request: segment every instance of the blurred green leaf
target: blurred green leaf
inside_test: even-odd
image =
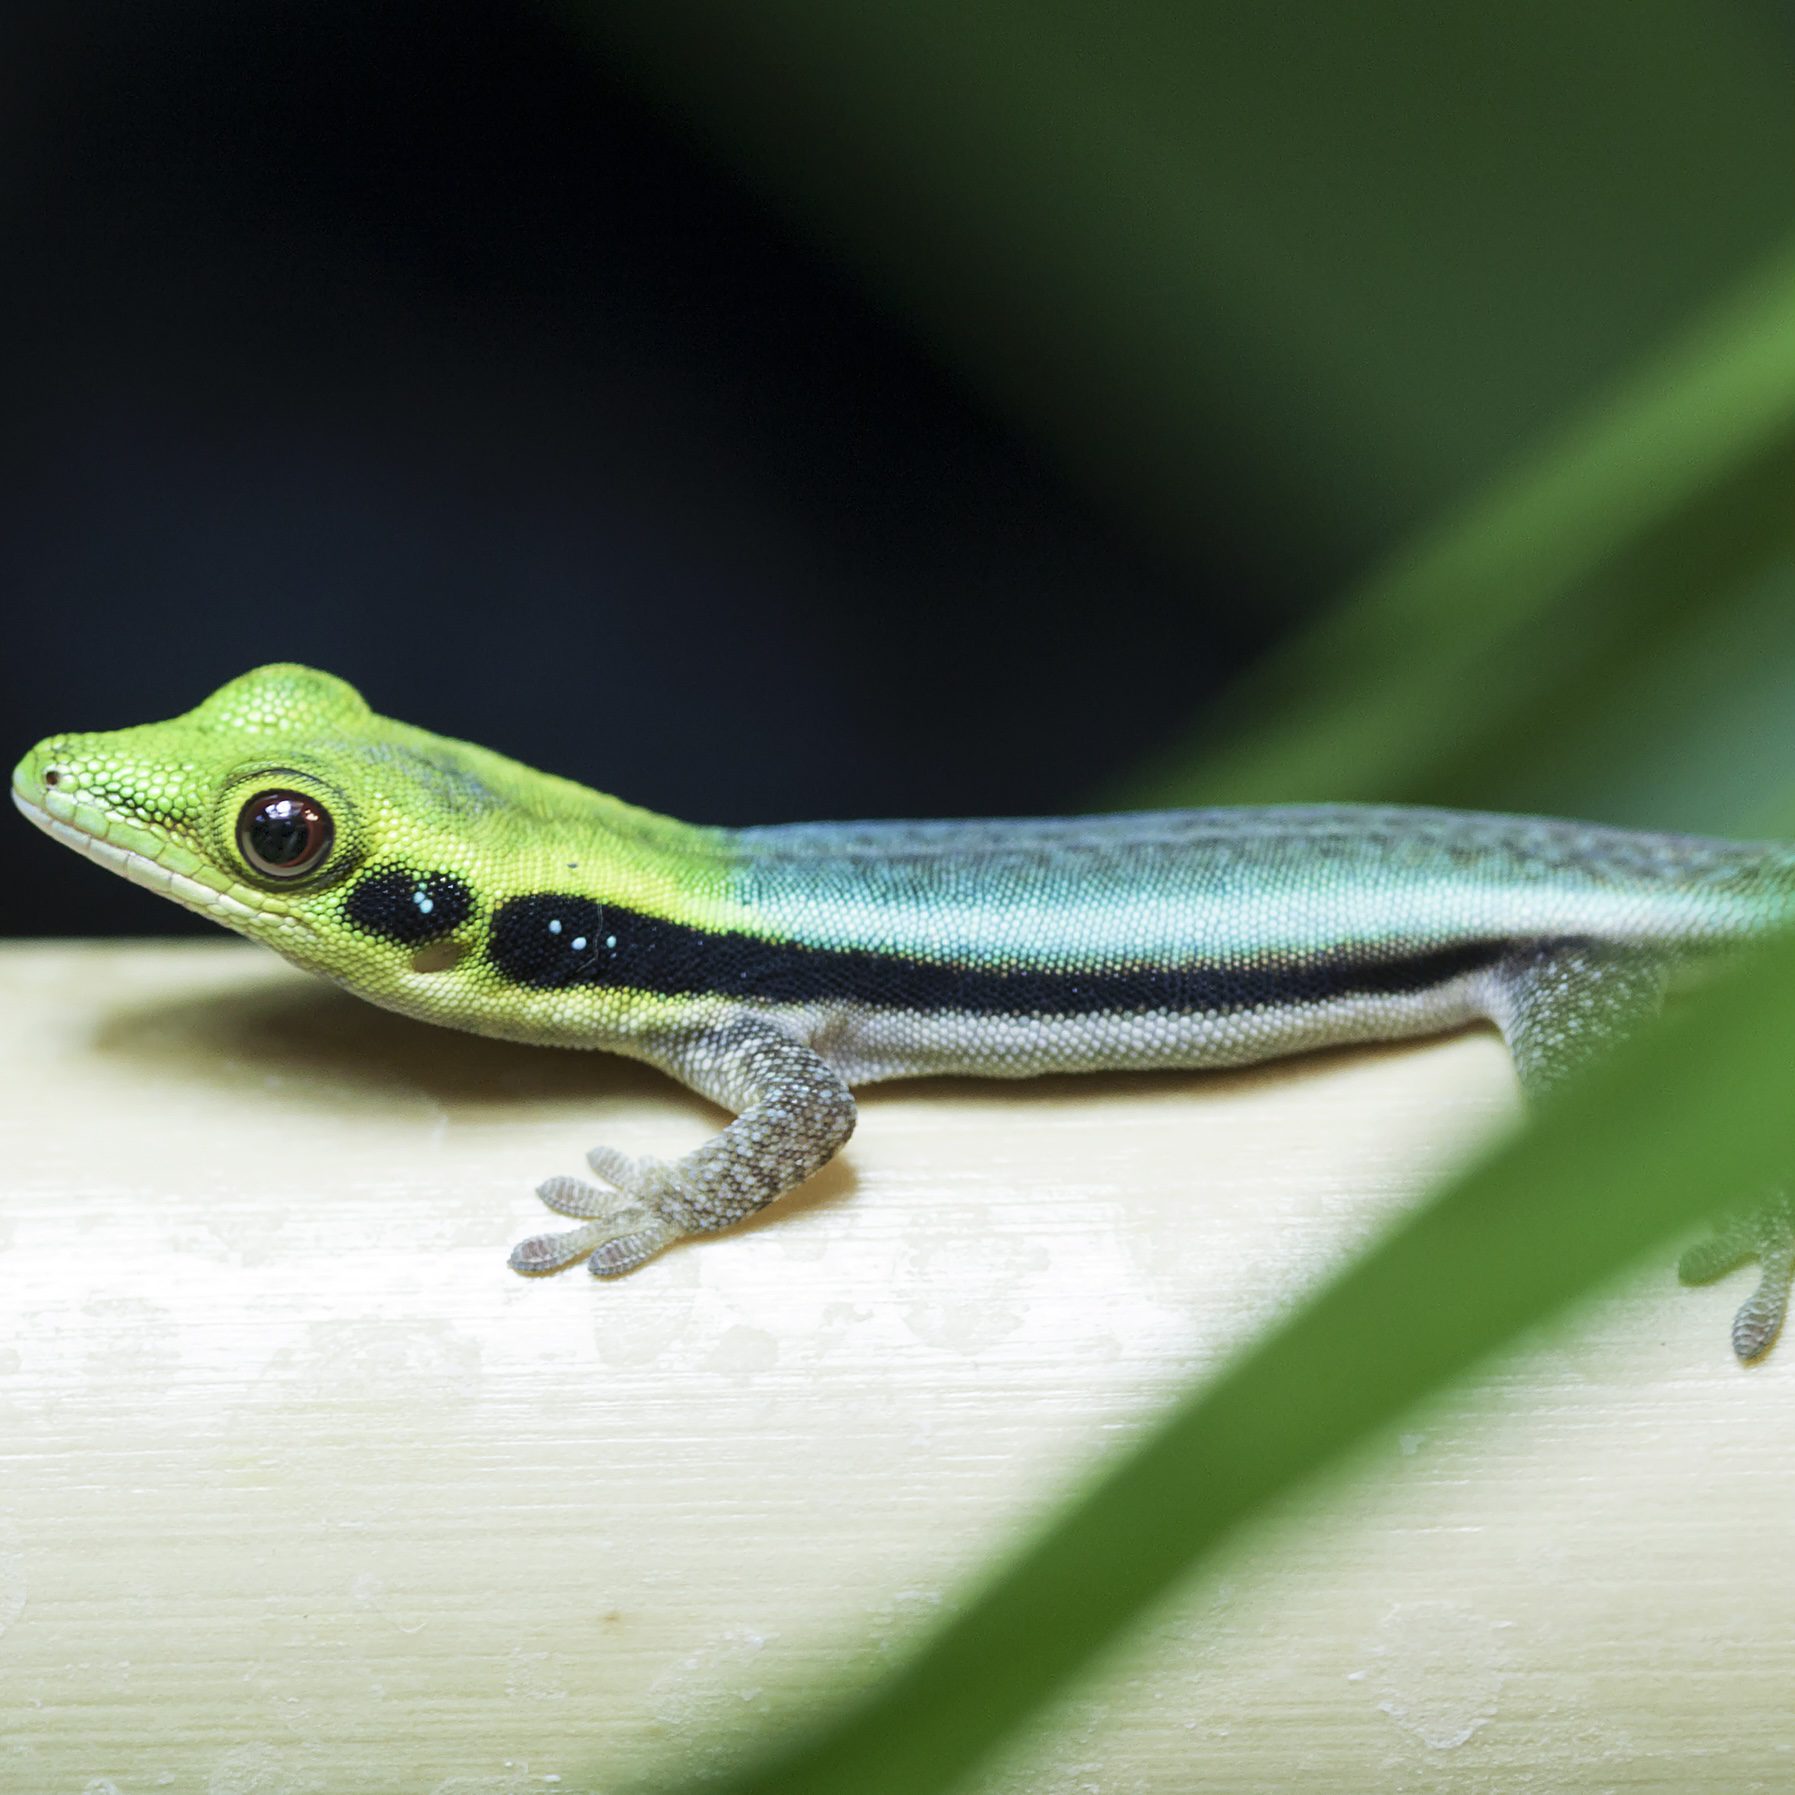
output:
[[[1490,474],[1519,444],[1609,381],[1771,248],[1788,226],[1795,46],[1769,0],[1532,0],[1496,9],[1402,0],[1269,7],[1260,0],[1033,0],[1028,4],[853,0],[566,0],[595,41],[936,346],[965,378],[1124,514],[1205,561],[1247,536],[1255,558],[1332,581]]]
[[[1040,0],[1028,7],[858,0],[629,0],[576,4],[577,16],[617,57],[1076,475],[1187,554],[1238,543],[1302,576],[1362,563],[1418,517],[1442,517],[1241,693],[1238,703],[1129,796],[1140,802],[1391,796],[1648,811],[1672,769],[1691,813],[1780,809],[1789,730],[1772,731],[1795,667],[1789,477],[1795,469],[1795,255],[1786,244],[1795,122],[1787,97],[1795,50],[1771,6],[1747,0],[1609,0],[1485,9],[1378,0],[1347,8]],[[726,1786],[736,1795],[924,1795],[959,1781],[1232,1531],[1438,1385],[1700,1214],[1795,1163],[1795,1126],[1782,1087],[1795,1042],[1795,949],[1781,947],[1630,1050],[1407,1223],[1176,1411],[1013,1560],[908,1665],[786,1754]],[[1517,446],[1568,416],[1544,451],[1516,461]],[[1687,320],[1740,280],[1749,283],[1694,328]]]
[[[1666,688],[1691,661],[1693,644],[1725,632],[1734,608],[1752,609],[1795,543],[1795,246],[1721,310],[1462,512],[1447,519],[1274,656],[1185,750],[1129,787],[1129,803],[1236,802],[1369,798],[1522,808],[1610,810],[1607,799],[1640,789],[1628,762],[1641,743],[1674,738],[1700,720],[1701,709]],[[1633,728],[1619,727],[1600,766],[1574,757],[1580,729],[1629,709]],[[1656,715],[1637,696],[1642,685],[1671,708]],[[1712,709],[1724,718],[1731,699],[1716,692]],[[1771,661],[1786,685],[1790,661]]]
[[[729,1795],[925,1795],[952,1787],[1237,1527],[1477,1360],[1698,1219],[1716,1203],[1771,1184],[1795,1159],[1795,1109],[1787,1101],[1787,1067],[1795,1061],[1795,943],[1782,942],[1618,1055],[1524,1132],[1403,1223],[1213,1381],[1190,1396],[1003,1570],[903,1668],[795,1749],[722,1786]],[[1729,1351],[1718,1313],[1713,1350]],[[1665,1302],[1680,1299],[1664,1269]]]

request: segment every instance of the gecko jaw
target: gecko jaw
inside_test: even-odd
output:
[[[102,838],[57,817],[15,780],[11,791],[15,805],[30,822],[66,846],[136,884],[168,898],[227,927],[246,932],[253,925],[266,926],[268,919],[264,913],[210,886],[160,865],[151,857]]]

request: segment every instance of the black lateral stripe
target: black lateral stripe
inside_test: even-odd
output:
[[[861,949],[820,947],[704,930],[574,895],[547,893],[510,899],[494,913],[487,953],[491,965],[510,982],[539,991],[603,985],[670,996],[720,995],[774,1003],[849,1001],[890,1009],[1023,1016],[1164,1011],[1211,1014],[1312,1004],[1338,998],[1416,993],[1491,965],[1509,949],[1505,940],[1480,940],[1387,956],[1355,955],[1152,967],[1133,965],[1063,972],[1037,966],[954,965]]]

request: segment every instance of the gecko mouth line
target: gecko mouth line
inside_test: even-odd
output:
[[[149,857],[109,841],[58,818],[15,782],[10,789],[14,804],[29,821],[57,841],[141,886],[167,897],[194,912],[234,928],[258,918],[261,913],[225,893],[162,866]]]

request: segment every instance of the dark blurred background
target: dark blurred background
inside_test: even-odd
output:
[[[1181,734],[1236,674],[1400,535],[1593,390],[1763,244],[1771,179],[1732,181],[1728,162],[1773,127],[1776,69],[1747,97],[1708,85],[1704,55],[1750,69],[1787,40],[1778,8],[1657,9],[1671,24],[1642,49],[1613,5],[1431,23],[1432,7],[852,9],[657,7],[11,0],[0,23],[0,219],[10,251],[0,309],[6,383],[0,491],[0,759],[56,729],[113,727],[174,713],[256,662],[300,658],[355,680],[376,707],[696,820],[1053,811],[1087,802]],[[203,929],[173,907],[102,876],[13,821],[0,826],[0,930],[24,934]]]
[[[510,5],[233,4],[54,7],[13,23],[7,63],[24,105],[9,152],[9,475],[0,503],[0,586],[7,614],[0,702],[8,757],[52,729],[119,726],[183,710],[225,679],[263,660],[298,658],[350,677],[379,708],[698,820],[1051,809],[1148,745],[1256,641],[1251,548],[1221,528],[1200,584],[1128,534],[967,393],[914,336],[548,13]],[[15,932],[178,929],[188,920],[8,825],[0,925]]]

